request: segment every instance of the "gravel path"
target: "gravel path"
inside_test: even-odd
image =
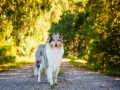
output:
[[[66,61],[67,62],[62,62],[61,68],[61,72],[63,72],[63,74],[62,75],[58,77],[58,85],[55,86],[55,89],[50,89],[50,87],[45,76],[46,75],[42,75],[42,81],[41,83],[37,83],[37,77],[32,77],[34,64],[31,64],[23,66],[19,68],[13,69],[0,73],[0,90],[120,90],[120,78],[115,77],[107,76],[103,74],[97,73],[91,71],[87,71],[83,69],[75,67],[76,66],[71,65]]]

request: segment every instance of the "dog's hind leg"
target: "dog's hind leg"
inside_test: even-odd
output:
[[[38,74],[38,70],[36,66],[35,65],[34,72],[34,76],[37,76]]]
[[[39,68],[38,69],[38,84],[41,80],[41,74],[43,70],[43,64],[41,63]]]
[[[38,84],[40,82],[41,74],[42,66],[41,61],[37,61],[36,65],[37,67],[38,73],[37,71],[38,75]]]
[[[38,84],[40,82],[41,76],[41,71],[39,67],[38,72]]]
[[[42,63],[40,61],[36,60],[36,64],[34,70],[34,76],[37,76],[38,75],[38,71],[40,67],[40,63]]]

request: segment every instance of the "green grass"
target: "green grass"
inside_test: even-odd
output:
[[[15,62],[11,63],[4,64],[0,65],[0,72],[14,68],[21,67],[19,66],[25,65],[30,63],[34,63],[34,59],[33,58],[29,58],[25,57],[27,58],[23,57],[18,57],[20,58],[17,58]]]
[[[63,72],[60,71],[58,74],[58,76],[62,76]]]
[[[39,87],[38,90],[41,90]]]
[[[120,70],[118,69],[111,69],[107,70],[109,69],[100,68],[100,66],[97,66],[93,64],[83,63],[79,62],[75,60],[70,60],[69,62],[77,67],[86,69],[87,70],[91,70],[97,72],[104,73],[110,76],[116,76],[120,77]]]
[[[31,77],[35,77],[33,73],[31,76]]]
[[[54,85],[50,85],[50,89],[54,89],[56,87]]]

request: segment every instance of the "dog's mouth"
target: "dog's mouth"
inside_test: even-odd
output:
[[[56,47],[59,45],[55,44],[55,48]]]

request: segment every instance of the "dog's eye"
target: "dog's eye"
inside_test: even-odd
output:
[[[56,41],[61,41],[59,39]]]

